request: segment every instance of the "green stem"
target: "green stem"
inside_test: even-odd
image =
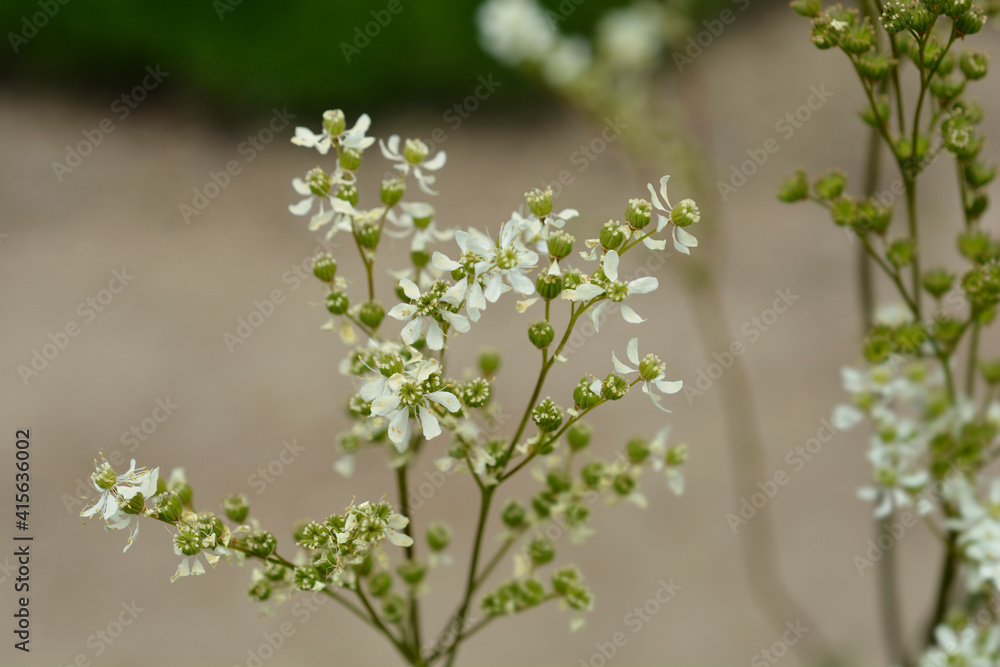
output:
[[[409,519],[407,526],[403,529],[405,534],[413,538],[413,518],[410,512],[407,475],[408,465],[404,463],[396,469],[397,484],[400,500],[401,514]],[[422,642],[422,637],[420,621],[420,612],[419,603],[413,587],[408,587],[408,595],[410,618],[410,624],[411,644],[415,651],[419,652]],[[405,549],[405,559],[411,563],[416,558],[415,547],[416,541]]]

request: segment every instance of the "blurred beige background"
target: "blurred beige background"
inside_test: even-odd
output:
[[[32,652],[27,656],[2,647],[2,664],[67,665],[83,657],[99,665],[247,665],[247,654],[287,619],[296,631],[265,665],[395,665],[395,655],[347,613],[328,604],[304,624],[286,608],[266,619],[244,595],[251,569],[222,565],[201,578],[168,583],[177,563],[166,530],[147,522],[133,548],[123,556],[124,534],[105,534],[96,520],[85,525],[62,501],[89,472],[96,453],[123,450],[121,434],[151,416],[159,398],[179,406],[131,455],[146,466],[186,467],[199,505],[212,509],[227,492],[248,491],[257,516],[285,542],[290,520],[338,511],[353,498],[395,497],[393,481],[376,456],[364,456],[353,480],[334,474],[332,438],[342,426],[341,342],[318,327],[326,320],[319,284],[284,282],[284,273],[312,255],[316,240],[286,206],[298,200],[289,183],[319,161],[315,153],[289,145],[287,128],[187,225],[177,209],[208,181],[268,119],[227,128],[150,105],[127,118],[60,184],[50,164],[108,113],[105,103],[12,89],[0,96],[0,230],[3,396],[4,451],[12,453],[14,429],[32,429]],[[859,576],[851,557],[865,553],[872,531],[869,509],[853,492],[868,481],[865,429],[838,435],[798,473],[785,461],[786,453],[813,437],[841,395],[839,368],[858,359],[853,246],[816,206],[783,206],[774,199],[776,184],[799,165],[813,172],[838,164],[859,182],[866,131],[853,116],[863,100],[845,59],[812,48],[804,21],[788,13],[733,24],[694,64],[708,84],[715,135],[713,158],[725,174],[773,135],[781,147],[726,203],[724,288],[733,341],[743,341],[770,471],[788,471],[790,480],[771,502],[784,578],[815,624],[780,664],[801,664],[820,634],[858,665],[883,664],[874,574]],[[629,637],[613,665],[745,665],[780,638],[752,605],[737,543],[723,516],[737,510],[715,390],[689,404],[681,394],[668,399],[674,439],[691,444],[687,494],[677,500],[651,475],[643,481],[650,509],[626,507],[596,511],[597,536],[581,549],[560,541],[560,556],[583,566],[598,603],[582,632],[568,632],[568,616],[551,607],[493,625],[462,650],[466,665],[601,665],[594,648],[622,629]],[[547,117],[502,117],[487,102],[445,142],[449,163],[439,176],[438,217],[452,224],[498,226],[521,201],[522,192],[573,168],[569,156],[600,129],[555,107]],[[669,361],[668,376],[691,382],[713,361],[691,328],[673,255],[659,274],[662,289],[634,305],[650,321],[636,328],[614,319],[552,378],[551,394],[563,398],[583,373],[609,370],[608,346],[621,351],[632,334]],[[571,230],[583,239],[660,174],[635,171],[615,146],[577,176],[556,203],[586,212]],[[506,352],[497,387],[500,400],[518,415],[535,360],[523,333],[528,320],[493,306],[475,332]],[[901,565],[908,630],[921,629],[935,578],[937,552],[924,530],[906,533]],[[413,518],[445,517],[458,531],[453,554],[464,565],[474,517],[471,479],[452,477]],[[929,172],[939,187],[923,192],[925,244],[945,262],[953,253],[947,229],[955,202],[953,173],[944,160]],[[596,414],[596,446],[608,454],[635,433],[655,433],[664,418],[636,393],[610,418]],[[453,607],[464,566],[433,573],[425,627],[438,628]],[[427,136],[443,123],[441,114],[377,114],[372,135]],[[276,288],[287,300],[232,354],[222,337]],[[16,370],[71,320],[82,330],[26,387]],[[670,578],[683,589],[635,635],[625,617]],[[741,333],[742,326],[771,306],[777,289],[788,289],[801,298],[754,342]],[[822,84],[834,95],[787,139],[774,126]],[[306,449],[259,495],[249,479],[292,439]],[[121,266],[136,277],[91,323],[77,306],[100,292]],[[133,601],[143,611],[110,646],[90,637]],[[12,583],[3,571],[3,635],[11,642]],[[455,359],[469,363],[477,350],[468,335],[454,343]],[[989,111],[1000,108],[998,89],[988,82],[976,91]],[[367,158],[367,194],[381,173],[382,158],[373,150]],[[12,492],[12,455],[8,455],[2,488]],[[987,137],[1000,132],[995,110],[985,120]],[[979,39],[980,49],[1000,46],[993,32]],[[298,116],[293,123],[317,128],[319,118]]]

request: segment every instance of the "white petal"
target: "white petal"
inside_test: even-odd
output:
[[[460,314],[447,312],[448,311],[441,311],[442,316],[458,333],[467,333],[470,329],[470,325],[468,319]]]
[[[325,211],[321,209],[316,215],[312,217],[308,226],[310,231],[316,231],[330,222],[333,218],[335,214],[334,210]]]
[[[494,304],[502,293],[502,281],[499,272],[492,272],[486,279],[486,288],[484,292],[484,295],[487,301]]]
[[[628,283],[628,290],[630,294],[645,294],[654,291],[658,288],[658,279],[651,276],[641,277]]]
[[[616,250],[609,250],[605,255],[603,262],[604,273],[610,281],[618,281],[618,276],[619,256]]]
[[[605,292],[605,288],[593,283],[585,283],[573,290],[567,290],[566,294],[568,299],[574,301],[588,301]]]
[[[375,398],[371,404],[371,412],[373,415],[384,416],[388,415],[396,409],[400,402],[400,398],[395,395],[388,395]]]
[[[312,195],[311,189],[307,183],[302,179],[297,177],[292,180],[293,187],[298,194],[302,196],[308,196]]]
[[[588,389],[593,393],[599,396],[601,395],[602,381],[600,380],[595,380],[589,385]]]
[[[620,307],[621,313],[626,322],[635,324],[636,323],[640,323],[645,321],[645,319],[641,318],[634,310],[625,304],[621,304]]]
[[[293,214],[299,216],[304,216],[312,209],[313,197],[311,196],[302,200],[297,204],[289,205],[288,210]]]
[[[407,448],[406,437],[408,435],[409,421],[409,410],[404,408],[397,412],[391,421],[388,430],[389,439],[396,445],[397,450],[403,451]]]
[[[399,283],[407,297],[413,300],[417,299],[421,296],[419,288],[409,279],[401,279]]]
[[[435,268],[444,271],[452,271],[461,267],[460,263],[449,258],[439,251],[435,251],[432,257],[432,263]]]
[[[424,434],[425,439],[430,440],[441,434],[441,429],[437,419],[426,407],[420,406],[419,411],[420,419]]]
[[[629,360],[634,364],[639,365],[638,348],[638,337],[634,337],[629,340],[627,348],[627,356]]]
[[[445,302],[455,306],[459,306],[464,298],[467,290],[468,281],[468,277],[464,277],[447,290],[441,298]]]
[[[643,244],[648,248],[652,250],[661,250],[665,249],[666,243],[665,239],[653,239],[650,237],[648,237],[643,240]]]
[[[389,541],[396,546],[405,547],[411,546],[414,542],[412,538],[404,533],[393,531],[389,531],[386,537]]]
[[[673,381],[657,380],[653,382],[660,391],[666,394],[675,394],[683,388],[683,381]]]
[[[403,341],[409,345],[412,345],[420,336],[422,328],[423,318],[417,317],[419,318],[415,318],[404,327],[401,332],[401,337]]]
[[[428,318],[429,322],[428,329],[426,337],[428,348],[432,350],[442,350],[444,343],[444,338],[443,333],[439,325],[435,320]]]
[[[453,393],[446,391],[438,391],[427,394],[427,397],[437,403],[443,406],[451,412],[457,412],[461,406],[459,401]]]
[[[607,305],[608,301],[604,301],[590,311],[590,318],[595,328],[595,332],[599,331],[600,322]]]
[[[614,352],[612,352],[612,359],[614,368],[617,373],[624,374],[636,372],[636,369],[624,364],[618,360]]]
[[[697,239],[683,228],[675,227],[675,233],[681,243],[688,247],[697,247],[698,243]]]
[[[513,272],[513,271],[507,274],[508,280],[513,288],[520,293],[527,296],[533,294],[535,291],[535,287],[534,282],[521,273]]]
[[[447,157],[445,151],[439,151],[434,157],[420,164],[421,168],[435,171],[441,168],[445,165]]]
[[[388,315],[393,318],[402,321],[409,320],[417,310],[416,306],[412,304],[408,304],[400,303],[395,306],[389,311]]]
[[[670,176],[665,174],[660,181],[660,193],[663,197],[663,201],[668,209],[672,208],[671,204],[670,204],[667,192],[667,186]]]
[[[538,297],[534,297],[528,299],[516,302],[516,311],[519,313],[523,313],[529,308],[536,302],[538,301]]]

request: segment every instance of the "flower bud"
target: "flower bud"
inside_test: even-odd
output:
[[[406,615],[406,600],[399,595],[390,593],[384,596],[382,602],[382,614],[385,620],[391,624],[396,624],[402,622]]]
[[[790,5],[793,10],[801,16],[809,18],[815,18],[819,16],[822,9],[822,6],[820,0],[793,0]]]
[[[416,165],[422,162],[426,158],[429,153],[429,147],[421,139],[406,139],[404,143],[403,157],[410,164]]]
[[[575,238],[571,235],[561,230],[556,230],[550,236],[547,242],[548,253],[555,258],[560,259],[567,257],[572,253]]]
[[[846,226],[855,227],[859,219],[859,213],[857,203],[852,199],[848,197],[842,197],[834,201],[830,209],[831,216],[835,224],[839,226]]]
[[[341,152],[339,160],[340,165],[346,170],[351,171],[355,171],[361,166],[362,160],[362,151],[355,148],[346,148]]]
[[[174,537],[173,542],[174,546],[185,556],[194,556],[201,552],[202,548],[202,541],[196,530],[187,526],[182,526]]]
[[[643,380],[650,381],[657,379],[665,370],[666,364],[656,355],[651,353],[646,355],[640,362],[639,367],[639,373]]]
[[[592,407],[600,401],[600,396],[589,389],[591,383],[587,378],[583,378],[574,390],[573,394],[574,402],[577,408],[582,409],[587,409]]]
[[[881,22],[886,31],[891,34],[899,33],[907,29],[910,25],[912,13],[908,4],[897,0],[893,0],[885,4],[881,18]]]
[[[589,590],[582,586],[573,586],[569,588],[564,596],[564,599],[569,607],[578,611],[590,611],[593,607],[593,597]]]
[[[447,548],[451,542],[453,535],[451,528],[446,523],[439,521],[433,521],[428,527],[426,536],[428,544],[432,551],[438,552]]]
[[[540,566],[551,562],[555,556],[555,546],[550,540],[543,538],[539,538],[532,541],[528,548],[529,556],[532,562],[536,566]]]
[[[985,24],[987,18],[985,12],[977,6],[973,6],[969,11],[954,18],[954,27],[960,35],[971,35],[979,32]]]
[[[562,409],[553,402],[550,398],[546,398],[535,407],[531,414],[532,419],[541,431],[546,432],[552,432],[557,430],[561,425],[563,421],[563,414]]]
[[[974,188],[978,188],[983,187],[991,182],[996,175],[996,167],[992,165],[988,165],[982,162],[971,162],[964,167],[964,176],[967,183]]]
[[[931,78],[930,89],[931,93],[941,101],[946,102],[956,98],[963,92],[965,85],[965,80],[950,78],[945,78],[941,76],[935,76]]]
[[[949,272],[943,269],[933,269],[925,272],[922,278],[922,284],[925,290],[935,298],[939,298],[949,291],[953,285],[955,276]]]
[[[249,500],[246,494],[240,493],[223,498],[222,505],[225,514],[229,519],[235,523],[241,523],[247,518],[249,511]]]
[[[612,486],[617,494],[624,497],[630,495],[634,490],[636,486],[636,480],[626,473],[620,473],[614,478]]]
[[[133,515],[139,514],[145,510],[145,500],[142,494],[137,492],[132,498],[121,502],[119,508],[123,513]]]
[[[536,188],[524,194],[527,205],[534,215],[541,217],[548,215],[552,211],[553,205],[553,194],[551,188],[547,188],[543,191]]]
[[[281,564],[270,561],[264,561],[263,566],[263,573],[266,578],[271,581],[281,581],[284,579],[286,572],[286,568]]]
[[[876,106],[874,111],[870,105],[866,105],[861,112],[861,117],[864,122],[870,126],[877,128],[880,124],[887,122],[890,114],[888,101],[885,96],[881,96],[876,99]]]
[[[598,488],[603,480],[605,472],[605,465],[600,461],[595,460],[584,465],[581,470],[581,479],[586,487],[593,490]]]
[[[180,517],[183,511],[183,505],[177,493],[171,491],[167,491],[159,496],[155,510],[157,519],[170,523],[175,523]]]
[[[405,183],[404,179],[397,177],[382,180],[380,191],[380,199],[385,205],[391,207],[398,203],[402,198],[405,192]]]
[[[665,458],[666,465],[671,466],[679,466],[686,462],[688,458],[688,444],[681,443],[668,449]]]
[[[337,264],[333,257],[328,253],[320,253],[313,260],[313,274],[320,280],[327,283],[332,283],[336,274]]]
[[[841,44],[844,50],[855,55],[860,55],[869,51],[875,45],[875,37],[874,28],[866,18],[864,22],[856,24],[846,31],[841,40]]]
[[[650,202],[644,199],[630,199],[627,206],[625,214],[625,218],[629,225],[635,229],[642,229],[650,223],[652,214],[652,207]]]
[[[980,362],[979,368],[985,382],[990,385],[993,386],[1000,384],[1000,359],[995,359],[993,360],[984,360]]]
[[[322,124],[324,129],[329,135],[334,136],[341,134],[346,129],[346,119],[343,111],[339,109],[325,111],[322,116],[323,120]]]
[[[901,268],[910,265],[913,261],[916,250],[913,240],[909,238],[902,238],[894,241],[890,244],[887,250],[887,259],[897,268]]]
[[[345,292],[335,291],[327,295],[326,300],[326,307],[331,314],[340,315],[346,313],[349,307],[349,301]]]
[[[353,206],[357,205],[359,198],[358,192],[355,186],[352,184],[341,183],[338,187],[336,194],[337,198],[348,202]]]
[[[411,261],[416,268],[425,268],[431,259],[431,255],[424,250],[411,250]]]
[[[879,81],[885,78],[891,72],[893,65],[893,60],[886,56],[877,52],[873,52],[865,55],[859,60],[858,65],[859,69],[864,77],[871,81]]]
[[[805,171],[800,169],[795,172],[795,174],[782,183],[779,189],[778,196],[779,200],[786,203],[792,203],[808,199],[809,193],[809,186],[807,176]]]
[[[245,541],[247,549],[255,556],[262,558],[267,558],[273,553],[278,542],[272,533],[265,531],[256,531],[248,536]]]
[[[544,320],[540,320],[533,323],[529,326],[528,333],[529,339],[534,346],[540,349],[548,347],[553,342],[555,334],[551,324]]]
[[[559,296],[563,288],[563,281],[562,276],[554,274],[545,273],[541,273],[536,282],[536,287],[540,296],[547,300],[551,300]]]
[[[270,597],[272,589],[271,584],[266,580],[260,580],[251,585],[248,592],[249,597],[254,600],[260,602],[266,601]]]
[[[832,200],[838,198],[844,191],[846,184],[846,176],[838,169],[834,169],[821,176],[813,185],[814,192],[819,199],[824,200]]]
[[[553,589],[561,595],[565,595],[572,586],[579,584],[582,580],[582,575],[578,569],[574,566],[569,566],[559,570],[553,575],[552,579]]]
[[[117,483],[117,476],[111,465],[105,460],[92,475],[91,473],[91,479],[98,488],[102,490],[106,490],[114,487]]]
[[[193,491],[186,478],[183,468],[175,468],[172,472],[168,480],[167,485],[168,490],[175,493],[179,498],[183,506],[190,508],[193,498]]]
[[[960,68],[967,79],[972,80],[977,80],[986,76],[988,69],[990,59],[989,54],[981,51],[966,51],[961,55],[960,64]]]
[[[960,253],[965,257],[970,260],[977,263],[984,263],[990,261],[1000,254],[1000,250],[997,246],[987,234],[978,230],[960,233],[958,246]]]
[[[646,460],[650,453],[649,443],[640,438],[634,438],[626,444],[626,454],[629,460],[633,464],[639,464]]]
[[[332,183],[330,177],[321,168],[317,167],[307,172],[305,179],[312,193],[317,196],[324,198],[329,196]]]
[[[839,42],[839,37],[838,33],[832,26],[828,19],[818,18],[813,20],[811,39],[814,45],[821,50],[825,50],[836,47]]]
[[[307,549],[318,549],[322,548],[328,544],[330,540],[331,534],[329,529],[325,523],[309,522],[300,532],[296,543],[300,546]]]
[[[319,570],[314,566],[301,566],[295,568],[293,577],[295,586],[300,590],[305,591],[316,590],[321,584],[321,576]]]
[[[360,246],[364,248],[371,249],[376,248],[380,240],[380,230],[378,226],[371,222],[362,222],[356,226],[355,235]]]
[[[948,17],[955,18],[969,11],[972,7],[972,0],[947,0],[943,5],[939,11]]]
[[[570,448],[574,451],[579,451],[587,447],[592,436],[593,428],[588,422],[576,422],[567,432],[567,438]]]
[[[932,12],[919,2],[915,2],[910,5],[909,28],[918,33],[923,33],[929,30],[934,24],[936,18],[936,14]]]
[[[423,579],[427,569],[418,561],[412,560],[404,562],[397,567],[397,572],[402,579],[408,584],[412,586],[419,584]]]
[[[599,240],[602,247],[607,250],[616,249],[622,244],[625,239],[626,234],[623,227],[617,222],[613,220],[609,220],[602,228],[599,236]]]
[[[891,223],[893,215],[893,206],[883,206],[873,200],[860,203],[858,207],[858,220],[855,225],[855,229],[861,233],[869,231],[882,235],[886,232]]]
[[[989,202],[988,196],[984,193],[980,193],[973,196],[970,201],[968,201],[965,207],[966,215],[972,220],[978,219],[986,210],[988,208]]]
[[[484,376],[488,377],[494,375],[501,365],[501,356],[499,350],[491,348],[486,348],[480,351],[480,355],[478,361],[480,369]]]
[[[609,374],[602,383],[601,388],[601,396],[609,400],[617,400],[623,397],[628,392],[629,388],[628,384],[624,378],[616,374]]]
[[[550,490],[555,494],[563,493],[571,488],[572,483],[568,473],[564,470],[560,469],[553,469],[546,477],[546,482]]]
[[[491,386],[487,379],[481,377],[472,380],[463,387],[461,393],[461,397],[467,406],[474,408],[479,408],[484,406],[489,402],[491,395]]]
[[[381,597],[391,590],[393,580],[390,573],[382,571],[375,574],[370,578],[368,586],[370,594],[375,597]]]
[[[373,330],[378,328],[385,315],[384,309],[378,301],[369,301],[362,305],[359,312],[359,319],[363,324]]]
[[[526,509],[520,502],[512,497],[506,504],[503,509],[501,516],[503,523],[509,528],[517,528],[523,524],[527,515]]]
[[[672,210],[670,214],[671,222],[677,226],[682,228],[698,222],[700,219],[700,212],[695,202],[690,199],[684,199],[677,204]]]

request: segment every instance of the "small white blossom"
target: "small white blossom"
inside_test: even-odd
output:
[[[452,413],[459,412],[461,405],[454,393],[442,390],[428,392],[423,388],[426,381],[440,370],[440,364],[434,359],[425,360],[421,359],[411,368],[404,368],[403,372],[395,373],[385,381],[381,394],[371,401],[371,414],[383,417],[389,421],[388,432],[389,438],[400,452],[405,451],[408,446],[410,416],[414,416],[419,419],[425,439],[432,439],[441,433],[439,421],[430,408],[429,401],[439,404]]]
[[[463,333],[469,331],[470,326],[467,318],[459,314],[450,312],[439,305],[442,295],[433,291],[423,292],[411,280],[405,279],[399,282],[405,293],[414,303],[408,304],[401,303],[392,308],[387,314],[395,319],[408,322],[401,332],[401,339],[410,346],[420,337],[426,321],[427,327],[427,344],[430,350],[441,350],[444,345],[444,334],[439,324],[435,318],[438,314],[457,331]]]
[[[439,194],[430,187],[436,182],[436,177],[426,172],[439,170],[445,165],[447,158],[445,151],[440,151],[432,158],[428,160],[423,160],[415,164],[407,160],[405,156],[399,151],[401,138],[397,135],[391,135],[386,142],[380,140],[379,145],[382,153],[385,158],[396,163],[392,166],[405,175],[412,172],[421,190],[428,194],[434,195]],[[408,144],[414,140],[407,140]]]
[[[311,148],[316,148],[320,154],[326,155],[335,141],[342,147],[359,150],[363,150],[370,146],[376,139],[365,136],[371,124],[371,120],[368,114],[362,114],[358,119],[353,127],[344,131],[337,135],[330,135],[325,128],[319,135],[304,127],[297,127],[291,142],[296,145]],[[324,120],[328,119],[334,112],[328,111],[323,114]]]
[[[659,211],[656,231],[660,232],[667,224],[671,224],[670,214],[673,210],[667,194],[667,185],[670,175],[664,175],[660,181],[660,193],[662,201],[654,189],[652,184],[647,184],[650,194],[653,207]],[[677,225],[673,225],[673,241],[675,249],[680,253],[690,255],[690,248],[697,247],[698,241],[694,236]],[[662,240],[655,240],[651,238],[644,239],[643,243],[650,249],[659,250],[663,249],[666,243]]]
[[[557,34],[541,7],[533,0],[488,0],[479,9],[476,17],[484,49],[508,65],[518,65],[525,62],[536,62],[542,60],[554,46]]]
[[[627,344],[627,358],[635,366],[634,368],[619,361],[612,350],[612,360],[616,372],[622,375],[627,375],[631,373],[640,373],[642,377],[642,391],[648,395],[656,407],[665,412],[671,412],[660,405],[661,397],[653,392],[650,385],[664,394],[675,394],[683,388],[683,381],[665,381],[665,370],[658,357],[649,354],[640,362],[638,354],[638,338],[633,337]],[[651,365],[655,365],[658,372],[652,379],[646,379],[646,373],[643,373],[642,362]]]

